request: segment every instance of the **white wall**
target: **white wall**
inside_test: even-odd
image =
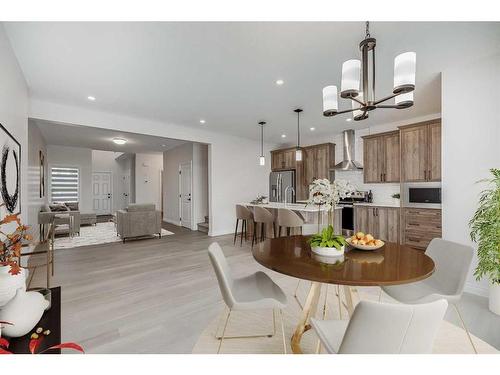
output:
[[[442,75],[442,126],[443,144],[442,161],[443,205],[443,238],[476,247],[470,240],[468,222],[473,215],[477,206],[479,193],[486,185],[476,184],[476,181],[489,177],[489,168],[500,168],[500,117],[498,109],[498,89],[500,85],[500,54],[466,65],[459,65],[444,71]],[[475,260],[467,281],[466,290],[483,295],[487,295],[487,279],[477,283],[471,274],[476,264]]]
[[[69,166],[79,168],[80,183],[79,186],[79,208],[81,212],[93,212],[92,195],[92,150],[85,148],[72,147],[53,145],[47,145],[47,155],[49,174],[51,166]],[[48,197],[50,202],[50,184],[49,182]]]
[[[28,89],[23,75],[5,33],[3,25],[0,25],[0,122],[21,145],[21,217],[23,221],[34,228],[38,223],[32,221],[32,215],[28,215],[31,206],[28,205],[27,183],[28,177],[28,154],[27,150],[28,118]],[[0,216],[2,217],[7,213],[3,207],[0,211]]]
[[[156,205],[156,209],[161,210],[161,172],[163,169],[163,158],[162,154],[155,154],[137,153],[135,157],[135,203],[153,203]]]
[[[47,178],[48,174],[47,165],[47,148],[45,140],[36,124],[30,122],[28,128],[28,164],[27,193],[27,222],[31,227],[33,237],[35,242],[39,240],[38,214],[43,206],[48,200],[48,182]],[[45,195],[40,198],[40,180],[41,176],[40,165],[40,150],[45,157],[45,180]]]
[[[209,130],[209,126],[202,128],[189,127],[95,110],[32,99],[30,103],[30,117],[52,121],[60,121],[68,124],[83,125],[165,137],[209,144],[209,185],[210,235],[220,235],[234,232],[235,212],[235,203],[252,200],[260,193],[268,193],[268,180],[270,169],[269,162],[264,168],[258,165],[258,151],[260,147],[260,142],[215,132]],[[275,145],[265,144],[265,150],[273,149]]]

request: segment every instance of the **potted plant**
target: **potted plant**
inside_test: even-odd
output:
[[[322,256],[339,256],[344,254],[345,246],[347,244],[343,236],[334,234],[334,230],[332,225],[328,225],[327,227],[322,230],[320,234],[312,235],[308,241],[311,247],[311,250],[315,253]]]
[[[0,308],[6,304],[9,300],[13,298],[18,288],[25,288],[25,280],[26,276],[25,269],[18,264],[18,260],[20,256],[23,241],[31,241],[31,236],[27,233],[28,227],[22,224],[18,214],[7,214],[0,222]],[[13,225],[15,230],[5,230],[4,225],[11,229]],[[3,203],[0,207],[5,206]]]
[[[486,276],[489,280],[489,309],[494,313],[500,315],[500,169],[493,168],[489,170],[493,176],[491,179],[485,179],[478,182],[488,182],[489,188],[481,192],[479,200],[479,205],[474,215],[469,223],[471,230],[470,236],[472,240],[478,244],[477,252],[478,258],[478,263],[474,273],[477,281]]]
[[[317,254],[324,256],[338,256],[343,254],[346,242],[343,236],[334,233],[335,211],[335,207],[341,198],[349,197],[355,189],[348,181],[342,180],[337,180],[332,183],[327,179],[316,179],[310,186],[310,194],[307,204],[313,204],[318,206],[318,233],[309,239],[309,243],[311,246],[311,250]],[[320,232],[321,212],[322,207],[328,211],[329,222],[327,227]]]

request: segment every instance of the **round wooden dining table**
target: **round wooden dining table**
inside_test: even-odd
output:
[[[379,249],[371,251],[358,250],[348,246],[343,256],[337,257],[321,257],[312,252],[307,240],[309,236],[291,236],[268,239],[253,247],[252,252],[256,261],[264,267],[283,274],[312,282],[309,292],[303,307],[302,314],[291,340],[291,348],[294,353],[301,353],[300,342],[302,336],[310,327],[309,320],[316,312],[322,285],[334,284],[343,286],[347,311],[352,316],[357,295],[356,286],[376,286],[405,284],[425,279],[433,273],[435,268],[433,260],[422,251],[398,244],[386,242],[384,246]]]

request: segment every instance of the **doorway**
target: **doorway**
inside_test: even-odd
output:
[[[112,211],[112,172],[92,172],[92,189],[93,207],[93,211],[98,215],[110,215]]]
[[[192,166],[192,162],[187,163],[179,164],[179,206],[180,220],[181,226],[192,229]]]

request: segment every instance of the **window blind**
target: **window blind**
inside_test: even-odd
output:
[[[57,203],[78,202],[79,198],[79,172],[78,168],[70,167],[52,167],[50,175],[51,191],[51,201]]]

